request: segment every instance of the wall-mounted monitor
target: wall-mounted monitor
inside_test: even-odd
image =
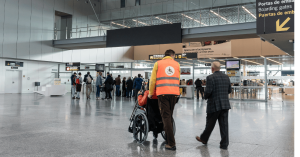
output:
[[[229,70],[239,70],[240,68],[240,60],[227,60],[226,63],[226,69]]]
[[[95,70],[100,72],[104,72],[105,68],[105,64],[96,64],[95,69]]]

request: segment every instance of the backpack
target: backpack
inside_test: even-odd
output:
[[[76,84],[80,84],[80,81],[78,77],[76,80]]]
[[[91,83],[92,81],[91,77],[88,75],[87,78],[87,83]]]

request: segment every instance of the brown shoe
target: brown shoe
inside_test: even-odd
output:
[[[196,136],[196,140],[204,144],[207,144],[207,142],[202,141],[199,136]]]
[[[176,146],[174,146],[172,147],[167,144],[165,145],[165,149],[170,150],[176,151],[174,150],[176,150]]]

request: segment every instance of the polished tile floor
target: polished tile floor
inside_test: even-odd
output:
[[[174,117],[176,124],[176,133],[177,151],[169,151],[164,149],[164,139],[159,135],[157,141],[153,140],[152,133],[149,133],[147,141],[140,145],[134,141],[132,135],[127,131],[129,123],[129,118],[133,109],[133,101],[125,98],[117,98],[107,101],[102,100],[96,101],[93,94],[92,100],[79,99],[81,100],[71,100],[70,94],[58,97],[46,97],[35,94],[1,94],[0,99],[0,156],[74,156],[78,157],[87,156],[101,156],[105,157],[130,156],[150,156],[155,157],[160,156],[197,157],[201,156],[210,157],[226,156],[235,157],[255,157],[259,156],[282,157],[294,156],[294,101],[271,101],[267,103],[263,102],[245,101],[231,101],[232,110],[229,113],[229,124],[230,144],[228,150],[222,150],[218,148],[220,139],[219,126],[216,126],[207,145],[203,145],[195,140],[195,136],[200,134],[203,130],[205,125],[206,109],[206,102],[188,99],[181,99],[176,106],[174,113]]]

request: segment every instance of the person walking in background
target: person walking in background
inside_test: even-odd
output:
[[[109,72],[107,72],[107,76],[105,82],[104,81],[105,87],[106,95],[105,99],[112,99],[111,92],[113,89],[113,80]]]
[[[75,99],[75,95],[76,85],[76,75],[77,75],[75,71],[74,73],[71,77],[70,80],[71,78],[71,91],[72,99]]]
[[[96,100],[99,100],[100,98],[100,94],[102,83],[102,72],[98,72],[100,73],[97,73],[96,84],[97,91],[96,92]]]
[[[132,97],[136,96],[135,95],[135,89],[133,87],[133,92]],[[133,79],[133,84],[134,82],[137,77],[136,75]]]
[[[144,81],[140,78],[141,76],[141,74],[138,74],[138,77],[134,80],[133,87],[135,91],[135,102],[137,100],[137,96],[138,92],[142,87],[142,82]]]
[[[76,90],[77,94],[76,99],[80,99],[80,94],[83,81],[81,75],[80,71],[78,74],[78,76],[76,80]]]
[[[186,87],[183,87],[182,90],[182,96],[185,96],[186,94]],[[186,86],[186,82],[184,78],[182,81],[181,79],[181,85]]]
[[[197,99],[199,99],[199,91],[203,100],[204,98],[204,93],[202,85],[202,81],[198,78],[195,82],[197,93]]]
[[[86,84],[86,95],[87,99],[90,99],[90,94],[92,91],[92,85],[91,84],[93,80],[92,75],[91,77],[90,72],[86,72],[88,73],[84,76],[84,81]]]
[[[118,76],[115,80],[116,92],[116,96],[119,97],[120,95],[120,90],[121,78],[119,77],[121,77],[119,74]]]
[[[220,131],[221,137],[220,148],[223,149],[227,149],[227,148],[229,144],[228,121],[228,112],[231,108],[230,106],[228,94],[230,94],[232,89],[231,90],[231,85],[229,77],[221,72],[220,71],[220,63],[216,61],[212,63],[211,69],[213,74],[209,75],[206,79],[207,80],[206,87],[204,94],[205,99],[208,99],[207,104],[206,113],[207,113],[205,130],[203,132],[200,137],[196,135],[196,140],[203,143],[203,144],[207,144],[207,143],[212,132],[215,126],[217,120],[218,120]]]
[[[122,81],[122,97],[126,97],[126,77],[124,77]]]
[[[127,89],[126,94],[127,98],[131,98],[132,94],[133,84],[133,82],[131,78],[132,77],[128,77],[128,80],[126,82],[127,87],[126,91]]]
[[[180,93],[179,87],[180,81],[180,64],[174,60],[175,56],[175,52],[172,50],[168,50],[165,52],[165,56],[162,60],[155,62],[151,75],[149,96],[150,99],[155,95],[154,92],[156,89],[156,94],[158,97],[158,103],[164,127],[167,144],[165,145],[165,149],[170,150],[176,150],[176,144],[173,129],[173,122],[172,117],[175,105],[177,103]]]
[[[115,84],[116,82],[114,78],[112,72],[110,75],[113,81],[112,88],[113,86],[111,93],[112,91],[111,95],[114,96],[115,94]]]

